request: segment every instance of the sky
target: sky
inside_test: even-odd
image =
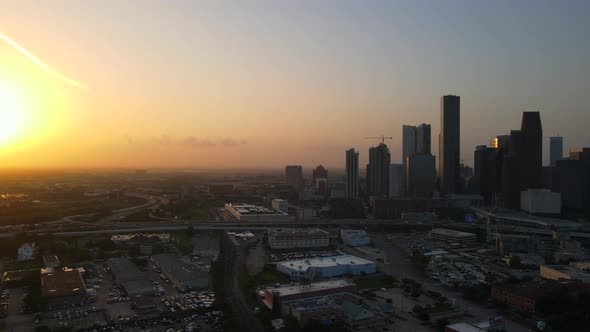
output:
[[[590,42],[588,42],[590,1],[420,1],[310,1],[148,1],[86,0],[14,1],[0,0],[0,32],[23,47],[55,72],[86,87],[75,85],[41,68],[9,44],[0,41],[0,132],[0,167],[38,168],[51,167],[277,168],[289,164],[344,168],[344,151],[353,146],[360,151],[361,165],[368,160],[368,148],[380,142],[366,137],[388,135],[393,162],[400,162],[402,124],[431,123],[433,154],[437,155],[441,94],[461,95],[461,159],[472,165],[475,145],[488,144],[492,137],[519,128],[523,110],[541,111],[547,160],[549,135],[564,135],[564,148],[590,146]]]

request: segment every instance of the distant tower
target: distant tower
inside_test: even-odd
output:
[[[319,195],[326,195],[328,190],[328,172],[326,168],[321,165],[319,165],[313,171],[313,182],[315,193]]]
[[[391,164],[389,170],[389,197],[399,197],[403,195],[404,191],[404,172],[402,164]]]
[[[431,154],[431,128],[430,124],[424,124],[424,123],[416,127],[416,154]]]
[[[299,191],[302,189],[303,185],[303,171],[302,166],[298,165],[289,165],[285,167],[285,183],[290,186]]]
[[[555,137],[550,137],[550,166],[554,167],[556,165],[556,161],[562,159],[563,157],[563,137],[559,136],[553,136]]]
[[[367,167],[367,190],[369,195],[376,196],[381,196],[383,197],[388,195],[390,155],[390,151],[386,144],[380,143],[378,146],[370,148],[369,153],[369,163]]]
[[[359,176],[359,153],[353,148],[346,151],[346,197],[353,198],[358,196],[359,188],[358,178]]]
[[[446,95],[441,97],[440,104],[440,115],[441,117],[439,141],[439,175],[441,182],[441,191],[447,194],[457,193],[460,187],[460,97],[453,95]]]

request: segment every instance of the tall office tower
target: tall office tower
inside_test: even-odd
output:
[[[439,174],[442,192],[448,194],[457,193],[460,186],[460,170],[459,166],[460,162],[460,97],[453,95],[446,95],[441,97],[440,104],[440,116],[441,116],[439,140]]]
[[[510,138],[510,135],[497,135],[499,136],[495,136],[491,141],[491,147],[496,148],[500,148],[506,145],[508,142]]]
[[[406,172],[406,189],[407,187],[406,195],[409,197],[430,197],[434,189],[436,180],[435,157],[430,154],[416,154],[408,156]]]
[[[313,171],[313,182],[315,194],[322,195],[326,195],[328,191],[328,172],[326,168],[321,165],[319,165]]]
[[[430,124],[424,124],[424,123],[416,127],[416,154],[431,154],[431,128]]]
[[[403,195],[404,191],[405,184],[403,183],[404,179],[404,173],[402,164],[390,164],[389,169],[389,197],[399,197]]]
[[[402,191],[404,192],[406,191],[405,168],[406,170],[407,160],[408,156],[412,155],[416,153],[416,146],[417,134],[416,136],[417,131],[415,126],[403,125],[402,128],[402,166],[403,170],[404,170],[402,174],[403,178]]]
[[[585,217],[590,217],[590,148],[583,148],[581,149],[572,149],[570,152],[570,157],[566,159],[560,159],[556,161],[556,166],[552,168],[552,190],[561,194],[564,210],[578,214],[582,213]]]
[[[386,144],[380,143],[378,146],[370,148],[369,153],[369,163],[367,167],[367,190],[369,195],[376,196],[387,196],[389,192],[388,188],[389,182],[390,151]]]
[[[290,186],[299,191],[303,189],[303,170],[302,166],[298,165],[289,165],[285,167],[285,183]]]
[[[505,147],[501,148],[502,152],[501,189],[505,207],[516,209],[520,209],[520,192],[529,189],[537,189],[543,187],[542,165],[542,128],[539,112],[524,112],[521,125],[521,130],[512,130],[510,134],[510,138],[508,143]]]
[[[481,145],[476,147],[474,154],[474,185],[476,192],[483,196],[485,204],[494,206],[496,193],[498,189],[497,182],[497,174],[498,160],[497,162],[498,149],[493,147],[488,147],[484,145]]]
[[[559,136],[553,136],[555,137],[550,137],[550,166],[554,167],[556,163],[556,161],[563,158],[563,137]]]
[[[359,192],[359,153],[353,148],[346,151],[346,197],[351,198],[357,197]]]

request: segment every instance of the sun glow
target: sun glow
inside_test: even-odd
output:
[[[23,134],[23,130],[25,125],[26,115],[28,112],[26,104],[19,91],[4,81],[0,81],[0,144],[3,144],[12,139],[17,137],[21,134]]]

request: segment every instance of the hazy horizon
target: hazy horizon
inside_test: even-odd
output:
[[[544,161],[548,160],[548,136],[563,135],[565,154],[571,147],[590,146],[590,136],[585,128],[590,121],[590,45],[587,41],[589,2],[503,1],[489,3],[466,1],[321,1],[302,1],[233,3],[225,1],[173,1],[174,6],[162,1],[123,2],[113,1],[2,1],[0,32],[43,63],[39,64],[9,43],[0,41],[0,132],[0,168],[106,168],[281,169],[288,164],[301,164],[307,169],[323,163],[328,169],[344,169],[344,151],[352,146],[360,151],[360,169],[368,161],[368,147],[379,143],[364,137],[383,135],[395,137],[388,142],[394,163],[400,162],[402,124],[432,124],[432,153],[438,155],[439,97],[445,94],[461,95],[461,159],[472,166],[474,146],[488,143],[493,136],[519,129],[523,110],[540,110],[544,134]]]

